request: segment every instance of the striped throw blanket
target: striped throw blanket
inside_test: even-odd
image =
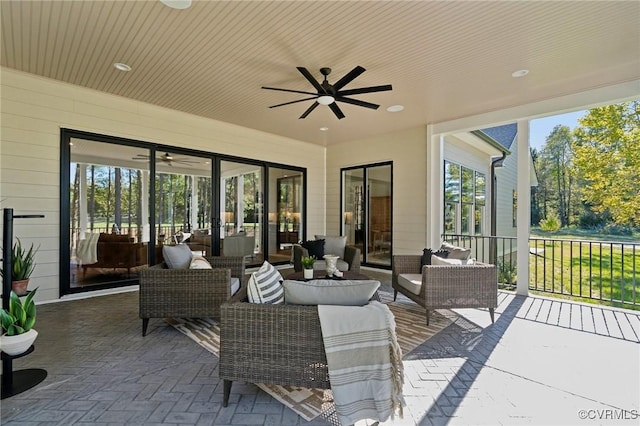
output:
[[[383,422],[397,414],[402,418],[402,408],[405,404],[402,392],[403,378],[402,354],[395,333],[395,321],[393,315],[387,306],[375,300],[364,306],[349,306],[319,305],[318,310],[327,358],[329,374],[337,417],[344,426],[363,419],[371,419]]]

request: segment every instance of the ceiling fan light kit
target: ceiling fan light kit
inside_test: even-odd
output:
[[[166,152],[162,155],[156,155],[156,163],[163,163],[169,166],[173,166],[174,163],[189,166],[193,164],[197,164],[200,162],[193,160],[189,159],[189,157],[181,157],[179,158],[175,157],[168,152]],[[150,156],[145,154],[138,154],[132,158],[132,160],[141,161],[149,161]]]
[[[328,95],[324,95],[319,97],[318,97],[317,101],[319,104],[327,106],[334,102],[335,100],[332,96]]]
[[[299,118],[304,119],[319,105],[324,105],[329,107],[337,118],[341,119],[345,117],[337,103],[341,102],[376,110],[379,105],[347,97],[353,95],[393,90],[391,85],[383,85],[343,90],[344,87],[365,71],[365,67],[357,66],[335,83],[331,84],[327,81],[327,77],[331,72],[331,68],[324,67],[320,69],[320,73],[325,77],[321,84],[305,67],[297,67],[298,71],[309,81],[316,91],[316,93],[312,92],[263,86],[263,89],[311,95],[311,97],[269,106],[273,108],[311,100],[315,101],[308,108]]]

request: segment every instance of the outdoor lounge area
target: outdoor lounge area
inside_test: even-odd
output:
[[[14,241],[36,251],[31,266],[23,268],[29,294],[12,298],[29,304],[29,316],[2,319],[7,335],[26,323],[39,333],[32,347],[14,357],[3,343],[1,425],[339,425],[339,380],[329,380],[331,350],[346,344],[345,366],[375,353],[379,360],[357,364],[389,373],[383,380],[358,380],[390,387],[390,412],[404,397],[403,417],[383,421],[384,425],[627,425],[640,423],[640,224],[637,136],[640,113],[640,1],[382,1],[0,0],[0,209],[11,214],[3,218],[3,302],[8,306],[11,280],[7,253]],[[285,298],[275,270],[286,276],[323,278],[332,265],[333,289],[348,281],[370,281],[354,306],[378,309],[381,315],[332,317],[344,294],[325,303],[268,304]],[[7,396],[8,377],[30,378],[39,373],[29,389]],[[571,113],[576,123],[554,123],[543,132],[535,124]],[[444,243],[454,244],[464,258],[438,258]],[[632,233],[613,240],[595,239],[603,230]],[[297,372],[316,387],[297,387]],[[357,350],[365,339],[379,350]],[[612,155],[597,155],[600,147],[612,147]],[[331,333],[317,326],[332,319]],[[304,280],[295,296],[307,296]]]
[[[404,392],[406,403],[404,418],[383,423],[402,425],[532,425],[635,424],[638,419],[640,315],[634,312],[537,297],[516,297],[513,293],[500,291],[494,325],[484,309],[440,310],[448,325],[404,356],[405,374]],[[253,384],[234,383],[227,408],[222,406],[223,387],[218,375],[218,358],[163,320],[152,322],[146,337],[141,336],[138,315],[138,293],[135,291],[39,306],[40,336],[32,355],[14,362],[15,369],[44,368],[49,372],[46,380],[35,389],[2,401],[2,424],[162,424],[329,425],[332,419],[319,416],[309,422]],[[365,271],[382,282],[381,295],[391,300],[391,274]],[[398,303],[415,304],[399,294]]]

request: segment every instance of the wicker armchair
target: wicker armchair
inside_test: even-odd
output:
[[[233,381],[243,381],[251,383],[263,383],[325,389],[330,389],[326,357],[317,306],[290,305],[282,304],[254,304],[246,302],[246,289],[242,289],[245,294],[234,296],[233,300],[221,305],[219,378],[223,379],[223,407],[227,406]],[[371,300],[380,300],[377,292]]]
[[[168,269],[164,263],[143,270],[140,275],[139,306],[139,316],[143,321],[142,333],[145,337],[150,318],[183,317],[189,318],[212,317],[216,319],[220,317],[220,305],[231,298],[232,294],[231,283],[231,277],[237,277],[240,282],[240,291],[246,286],[244,261],[242,257],[207,257],[213,269]]]
[[[394,255],[392,266],[392,286],[394,290],[394,302],[399,292],[426,309],[426,321],[429,326],[429,311],[433,309],[478,308],[488,308],[492,323],[494,322],[494,310],[497,306],[497,269],[495,265],[480,263],[472,265],[454,265],[450,266],[432,265],[427,265],[423,267],[420,275],[421,255]],[[399,282],[400,274],[413,274],[403,276],[418,281],[418,287],[414,288],[418,294],[411,291]]]

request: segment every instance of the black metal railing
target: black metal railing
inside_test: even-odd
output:
[[[532,237],[529,240],[529,289],[542,292],[594,300],[616,306],[640,306],[640,272],[640,243],[580,240],[555,239]],[[510,237],[476,236],[444,234],[443,239],[453,244],[472,249],[472,256],[480,261],[495,264],[498,268],[498,280],[500,285],[507,288],[515,288],[517,280],[517,249],[516,238]]]

